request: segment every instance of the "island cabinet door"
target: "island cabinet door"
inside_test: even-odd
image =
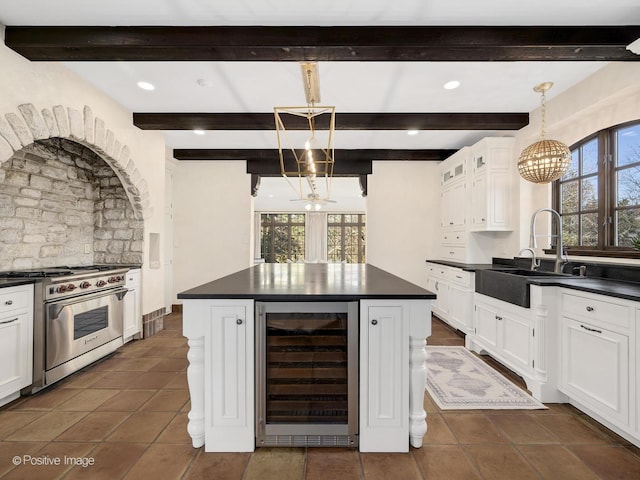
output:
[[[408,423],[409,415],[409,387],[409,330],[408,319],[403,313],[403,305],[387,301],[363,300],[360,305],[360,410],[359,441],[360,451],[381,452],[404,452],[408,451],[409,437]]]
[[[254,324],[253,301],[221,300],[210,303],[210,321],[205,324],[205,342],[210,342],[205,347],[205,442],[207,451],[253,451],[255,447],[254,404]]]

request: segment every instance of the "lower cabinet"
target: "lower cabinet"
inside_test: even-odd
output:
[[[141,294],[140,288],[141,286],[141,269],[133,269],[126,273],[126,281],[125,285],[128,291],[123,300],[123,337],[126,342],[142,332]]]
[[[0,289],[0,406],[19,397],[21,389],[32,383],[33,356],[33,285],[29,284]]]
[[[562,340],[560,390],[564,392],[578,408],[584,409],[613,426],[626,430],[632,431],[630,402],[633,397],[636,405],[639,399],[632,395],[632,372],[635,353],[631,350],[632,342],[631,334],[635,313],[630,303],[624,300],[592,294],[563,290],[561,294],[561,336]]]
[[[473,331],[473,310],[474,280],[474,273],[458,268],[427,262],[427,289],[435,293],[437,297],[432,304],[432,311],[441,319],[453,327],[467,335]]]

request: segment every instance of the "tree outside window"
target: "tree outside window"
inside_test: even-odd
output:
[[[266,263],[286,263],[288,260],[294,262],[303,261],[305,252],[305,214],[261,214],[261,230],[260,234],[261,250],[261,255],[264,259]]]
[[[327,256],[329,262],[361,263],[365,263],[365,214],[328,214],[327,219]]]

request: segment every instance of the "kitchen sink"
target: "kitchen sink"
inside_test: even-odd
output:
[[[541,271],[512,268],[496,269],[477,270],[475,276],[475,291],[482,294],[526,308],[530,308],[530,281],[533,279],[538,279],[542,277],[554,278],[580,278],[569,274]]]

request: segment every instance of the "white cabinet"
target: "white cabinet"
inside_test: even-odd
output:
[[[33,284],[0,288],[0,405],[3,405],[19,397],[21,389],[31,384],[32,380],[33,360]]]
[[[630,429],[631,364],[630,336],[634,312],[629,302],[616,298],[565,290],[561,294],[562,333],[560,390],[567,394],[578,407],[586,410],[623,429]]]
[[[512,207],[511,202],[512,195],[511,178],[513,159],[513,149],[514,139],[510,137],[497,137],[495,138],[485,138],[477,143],[472,148],[472,174],[471,189],[472,217],[470,223],[471,231],[503,231],[512,230],[512,223],[510,213]]]
[[[123,302],[123,337],[124,341],[131,340],[135,335],[139,335],[142,331],[141,296],[141,269],[134,269],[127,271],[125,286],[128,290]]]
[[[640,328],[637,327],[640,322],[640,306],[636,305],[635,320],[634,324],[636,327],[636,334],[635,343],[632,350],[635,355],[631,356],[632,363],[635,356],[635,365],[632,364],[632,367],[635,371],[635,424],[634,433],[635,437],[640,443],[640,353],[638,350],[640,346]]]
[[[453,327],[468,335],[473,329],[473,297],[475,286],[475,274],[458,268],[427,262],[427,289],[435,293],[438,297],[432,303],[432,310],[434,314]]]

